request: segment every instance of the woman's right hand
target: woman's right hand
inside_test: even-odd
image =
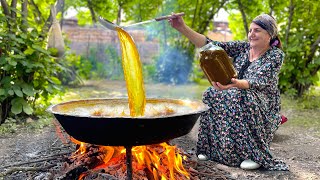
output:
[[[179,31],[183,29],[186,25],[182,17],[182,16],[177,15],[174,13],[172,13],[170,19],[169,17],[168,21],[172,27],[178,30]]]

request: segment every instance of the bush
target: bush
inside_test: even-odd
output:
[[[21,116],[33,114],[35,102],[40,99],[46,104],[51,95],[60,90],[60,81],[57,77],[57,73],[61,71],[62,66],[53,58],[50,56],[50,52],[45,49],[46,43],[41,33],[35,28],[29,26],[27,31],[23,31],[23,25],[16,23],[21,21],[18,16],[14,21],[0,13],[0,18],[1,22],[8,22],[0,24],[0,46],[2,49],[2,54],[0,58],[0,109],[0,125],[4,122],[7,117],[12,117],[16,115],[21,115]]]

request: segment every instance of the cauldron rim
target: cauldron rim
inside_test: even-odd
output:
[[[90,118],[97,119],[108,119],[108,118],[112,119],[114,118],[127,120],[128,119],[147,119],[166,118],[178,116],[182,116],[194,114],[203,112],[203,111],[209,109],[207,108],[209,107],[202,103],[198,100],[181,99],[175,98],[147,98],[146,101],[155,101],[159,100],[164,101],[178,102],[189,101],[194,103],[198,103],[201,107],[196,110],[192,110],[191,112],[177,113],[165,115],[157,116],[159,117],[153,116],[139,116],[135,117],[129,116],[89,116],[73,114],[69,113],[65,113],[53,110],[56,108],[56,107],[69,104],[86,101],[90,102],[97,101],[103,101],[107,100],[110,101],[115,100],[128,101],[128,98],[124,97],[120,97],[122,98],[89,98],[85,99],[73,100],[63,102],[49,106],[46,111],[51,113],[55,115],[69,116],[76,117]]]
[[[58,104],[47,109],[49,112],[53,113],[56,118],[67,133],[74,138],[82,142],[99,145],[110,146],[133,146],[155,144],[168,141],[175,138],[188,134],[195,124],[202,112],[206,111],[208,107],[198,101],[189,101],[201,106],[196,109],[188,113],[173,114],[165,116],[149,117],[134,117],[129,116],[127,117],[101,116],[103,117],[95,116],[81,116],[67,115],[63,113],[58,113],[52,110],[55,106],[64,104],[65,106],[72,102],[85,101],[121,100],[124,101],[128,99],[124,98],[109,98],[107,99],[96,98],[92,99],[89,99],[70,101]],[[168,100],[172,102],[184,102],[178,99],[156,98],[148,98],[147,102],[151,100],[161,100],[165,101]]]

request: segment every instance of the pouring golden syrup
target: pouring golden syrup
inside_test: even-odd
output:
[[[130,116],[135,117],[144,115],[145,108],[146,102],[144,86],[142,70],[142,67],[139,54],[134,42],[132,38],[126,31],[121,28],[116,28],[121,45],[122,57],[122,65],[128,93],[129,106],[130,110]]]

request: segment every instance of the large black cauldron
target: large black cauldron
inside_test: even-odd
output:
[[[128,99],[89,99],[87,100],[71,101],[55,105],[48,108],[49,112],[53,113],[56,118],[68,134],[79,141],[98,145],[111,146],[132,146],[154,144],[165,142],[171,139],[179,137],[187,134],[191,131],[201,112],[202,112],[208,109],[202,102],[178,100],[174,99],[147,99],[146,104],[146,111],[151,111],[147,107],[150,107],[169,106],[174,109],[174,114],[164,115],[167,113],[162,113],[158,116],[133,117],[127,116],[96,116],[92,115],[92,111],[100,111],[105,108],[120,107],[128,107]],[[83,111],[83,113],[78,113]]]

